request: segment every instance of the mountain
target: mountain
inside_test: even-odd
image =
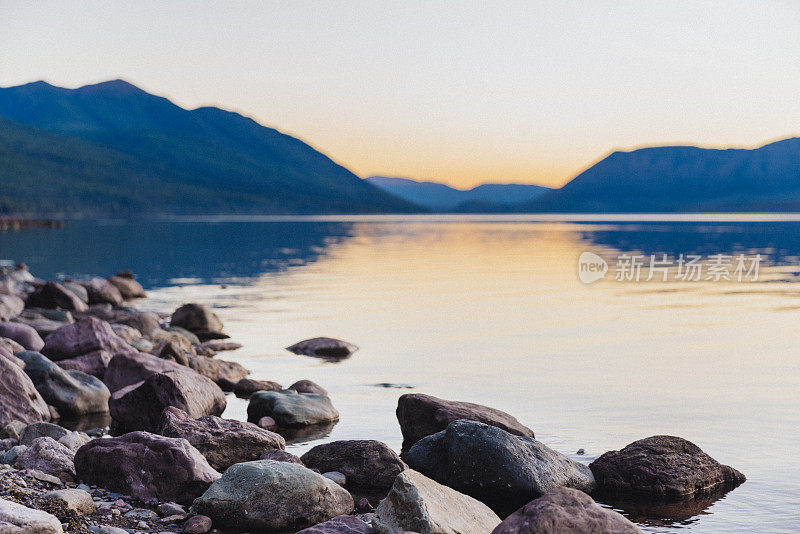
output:
[[[125,214],[153,213],[170,214],[241,213],[253,214],[414,212],[420,209],[373,186],[302,141],[239,114],[210,106],[187,110],[120,79],[71,90],[40,82],[0,89],[0,211],[54,212],[68,215],[102,213]]]
[[[469,190],[460,190],[441,183],[427,181],[423,182],[405,178],[378,176],[371,176],[364,179],[368,182],[394,195],[417,205],[423,206],[435,211],[507,211],[510,206],[529,201],[550,190],[544,186],[521,184],[483,184]]]
[[[753,211],[800,211],[800,138],[790,138],[753,149],[709,149],[687,146],[650,147],[629,151],[614,152],[577,176],[561,188],[547,193],[519,207],[523,212],[656,212]]]

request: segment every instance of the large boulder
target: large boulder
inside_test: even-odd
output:
[[[114,306],[119,306],[123,304],[123,297],[118,289],[106,279],[96,277],[87,282],[80,282],[78,283],[86,289],[88,297],[88,302],[90,305],[97,304],[110,304]]]
[[[249,374],[248,370],[238,363],[208,357],[189,354],[187,357],[188,361],[187,365],[198,373],[209,378],[215,382],[218,382],[223,379],[227,379],[233,381],[237,381]]]
[[[56,365],[66,370],[75,370],[98,378],[103,380],[106,371],[111,360],[114,355],[108,351],[102,350],[96,350],[76,357],[57,361]]]
[[[110,325],[105,321],[92,317],[88,317],[71,324],[65,325],[45,338],[45,344],[41,352],[53,361],[61,360],[75,357],[98,350],[104,350],[111,353],[126,352],[134,352],[136,351],[116,335]]]
[[[210,517],[217,528],[258,531],[294,531],[320,523],[339,515],[348,514],[354,510],[353,497],[345,490],[325,477],[297,464],[264,460],[234,464],[200,497],[193,503],[192,512]]]
[[[139,298],[145,298],[146,294],[142,286],[133,278],[117,275],[107,278],[108,282],[112,284],[120,293],[125,300],[129,300]]]
[[[460,420],[451,423],[444,431],[422,439],[409,450],[405,458],[408,465],[429,477],[456,490],[472,496],[490,506],[501,515],[507,514],[558,486],[572,487],[590,493],[595,487],[594,479],[589,468],[547,447],[533,438],[513,435],[496,427],[472,421]]]
[[[550,491],[541,497],[527,504],[509,516],[494,530],[492,534],[559,534],[572,532],[579,533],[583,532],[597,534],[641,534],[642,532],[637,526],[620,514],[610,509],[599,506],[587,494],[575,489],[559,487]]]
[[[611,451],[602,455],[590,464],[600,493],[636,497],[652,500],[677,501],[731,489],[744,482],[747,478],[734,468],[721,464],[705,453],[696,445],[680,437],[658,435],[633,442],[619,451]]]
[[[222,333],[223,325],[215,313],[208,307],[202,304],[190,303],[181,306],[173,312],[170,323],[173,326],[177,326],[186,329],[198,336],[202,342],[211,339],[223,339],[229,337]]]
[[[130,385],[141,382],[151,375],[171,370],[190,370],[170,360],[165,360],[149,354],[134,351],[117,353],[109,362],[103,378],[104,382],[112,393]]]
[[[322,523],[309,527],[298,532],[297,534],[374,534],[375,530],[361,519],[352,515],[340,515]]]
[[[500,523],[500,518],[489,508],[479,501],[440,484],[411,469],[402,472],[396,479],[388,495],[378,506],[372,524],[373,528],[380,534],[394,534],[403,530],[423,534],[484,534],[490,532]]]
[[[58,518],[49,513],[24,506],[15,502],[0,498],[0,533],[5,534],[63,534],[62,524]]]
[[[0,321],[8,321],[13,318],[18,316],[24,309],[25,303],[19,296],[8,294],[4,294],[0,292]]]
[[[358,350],[357,346],[341,340],[325,337],[315,338],[304,340],[286,348],[289,351],[299,355],[304,355],[326,359],[335,360],[343,359],[348,357],[353,353]]]
[[[23,346],[27,350],[40,351],[44,345],[44,342],[35,329],[25,324],[16,322],[0,322],[0,337],[11,339]]]
[[[8,358],[0,355],[0,426],[4,426],[12,421],[16,420],[26,423],[33,423],[39,421],[49,421],[51,417],[49,409],[30,378],[19,364],[20,360],[12,356]]]
[[[211,467],[203,456],[184,439],[164,437],[144,432],[133,432],[119,437],[95,439],[80,448],[75,455],[74,461],[78,480],[109,489],[145,501],[155,498],[159,500],[188,504],[205,491],[221,475]]]
[[[205,416],[195,419],[191,418],[186,412],[174,407],[169,407],[164,410],[158,431],[161,435],[185,439],[203,454],[213,468],[221,472],[236,463],[258,460],[265,451],[285,448],[285,439],[280,435],[260,428],[254,424],[211,416]]]
[[[73,481],[75,476],[75,468],[73,460],[74,453],[69,448],[49,437],[39,437],[18,456],[15,466],[19,469],[36,470],[57,477],[63,481]]]
[[[26,307],[36,307],[52,309],[60,309],[84,312],[88,309],[87,304],[79,298],[76,294],[54,281],[50,281],[39,287],[27,297],[26,303]]]
[[[109,402],[109,408],[115,432],[119,433],[137,430],[157,431],[161,425],[161,416],[165,409],[171,406],[186,412],[192,419],[208,415],[219,416],[226,408],[226,400],[223,392],[214,382],[190,370],[177,369],[151,375],[142,382],[128,386],[114,393]]]
[[[399,398],[396,413],[404,440],[403,445],[403,450],[407,450],[420,439],[444,430],[452,422],[458,420],[471,420],[494,426],[512,434],[522,436],[535,437],[533,430],[519,423],[517,419],[509,414],[493,408],[467,402],[453,401],[446,400],[423,394],[405,394]]]
[[[348,487],[371,491],[387,492],[392,486],[397,475],[406,468],[399,456],[386,445],[380,441],[368,440],[346,440],[332,442],[316,446],[304,454],[301,458],[302,462],[310,468],[316,468],[322,473],[336,471],[345,475]]]
[[[272,417],[280,427],[295,428],[332,422],[339,420],[339,414],[327,395],[304,394],[291,390],[283,390],[279,391],[262,391],[252,394],[247,410],[249,422],[257,422],[264,416]]]
[[[76,370],[64,370],[38,352],[24,351],[16,354],[25,364],[25,371],[34,383],[35,387],[47,404],[54,406],[62,417],[74,418],[91,413],[98,413],[107,412],[110,392],[103,382],[98,378]]]

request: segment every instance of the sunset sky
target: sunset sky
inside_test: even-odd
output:
[[[558,186],[614,148],[654,144],[686,143],[716,146],[753,146],[774,138],[800,134],[800,1],[657,1],[381,2],[214,2],[188,1],[84,2],[4,0],[0,3],[0,87],[42,79],[67,88],[120,77],[187,107],[211,104],[240,111],[266,124],[300,137],[360,175],[381,174],[442,181],[463,188],[483,182],[524,182]]]

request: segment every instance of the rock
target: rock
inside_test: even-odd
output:
[[[82,301],[87,304],[89,303],[88,293],[85,287],[77,283],[69,281],[63,281],[62,286],[74,294]]]
[[[142,508],[134,508],[124,514],[124,517],[135,520],[149,520],[154,519],[158,517],[157,513],[151,510]]]
[[[397,475],[407,467],[396,453],[382,442],[371,440],[346,440],[332,442],[316,446],[304,454],[301,458],[302,462],[310,468],[315,468],[324,473],[328,471],[337,471],[344,474],[349,485],[360,489],[380,491],[389,491]]]
[[[14,322],[0,322],[0,337],[4,337],[15,341],[21,345],[27,350],[38,351],[44,346],[44,342],[35,329],[25,324]]]
[[[28,326],[34,329],[41,338],[45,338],[60,328],[72,323],[53,320],[41,317],[30,318],[21,316],[15,318],[14,321]]]
[[[344,487],[347,485],[347,480],[346,476],[342,473],[337,471],[330,471],[328,472],[321,473],[324,477],[329,479],[341,486]]]
[[[198,373],[209,378],[215,382],[218,382],[224,378],[230,380],[238,380],[249,374],[248,370],[238,363],[201,356],[190,355],[188,358],[188,367],[194,370]]]
[[[222,390],[226,392],[232,392],[235,386],[236,382],[224,377],[222,377],[217,383]]]
[[[82,432],[73,431],[68,433],[59,439],[57,441],[72,451],[75,452],[82,446],[92,440],[90,436]]]
[[[165,328],[164,331],[168,333],[174,334],[178,334],[184,338],[193,346],[201,344],[199,338],[193,333],[181,327],[172,325]]]
[[[54,501],[63,507],[80,515],[86,515],[94,513],[96,509],[94,502],[90,494],[83,490],[79,489],[63,489],[48,492],[43,495],[43,499]]]
[[[2,463],[10,465],[14,465],[21,454],[26,450],[27,450],[27,446],[21,445],[17,445],[6,451],[3,456]]]
[[[257,424],[260,428],[271,431],[277,430],[278,426],[276,422],[273,418],[268,416],[265,416],[260,418]]]
[[[210,531],[212,526],[212,519],[203,515],[195,515],[187,520],[183,528],[183,532],[187,534],[204,534]]]
[[[154,346],[154,350],[158,350],[157,356],[162,359],[170,360],[181,365],[188,366],[189,362],[188,358],[191,353],[183,350],[175,342],[164,342],[164,343]]]
[[[610,509],[599,506],[587,494],[575,489],[559,487],[551,490],[541,497],[530,502],[508,517],[494,530],[492,534],[558,534],[572,532],[583,532],[599,534],[641,534],[642,532],[637,526],[620,514]]]
[[[73,481],[75,477],[75,467],[73,461],[73,452],[63,445],[48,437],[39,437],[19,455],[15,464],[18,469],[36,470],[57,477],[63,481]]]
[[[110,325],[115,334],[119,337],[125,342],[129,344],[133,343],[140,339],[142,339],[142,335],[140,331],[132,327],[125,324],[117,323],[111,323]]]
[[[0,450],[3,454],[9,450],[13,447],[18,445],[19,443],[17,439],[9,438],[4,439],[0,439]]]
[[[0,337],[0,349],[5,350],[12,355],[20,351],[25,350],[25,348],[15,341],[4,337]]]
[[[735,488],[747,479],[744,475],[730,466],[720,464],[694,444],[680,437],[658,435],[633,442],[619,451],[606,452],[589,465],[594,474],[600,493],[611,495],[626,495],[654,500],[677,501]]]
[[[20,421],[14,420],[7,423],[0,431],[0,439],[5,439],[10,438],[19,441],[20,438],[25,429],[28,425]]]
[[[26,303],[26,307],[57,308],[82,312],[87,311],[88,307],[86,303],[73,293],[61,285],[52,281],[50,281],[39,287],[27,297]]]
[[[241,378],[234,386],[233,391],[236,396],[247,398],[257,391],[274,391],[283,389],[281,385],[272,381],[257,380],[246,378]]]
[[[44,347],[41,352],[53,361],[62,360],[75,357],[98,350],[104,350],[113,354],[121,352],[135,352],[135,350],[127,344],[118,336],[114,332],[110,325],[106,322],[93,317],[88,317],[71,324],[63,326],[46,338]]]
[[[23,351],[17,355],[25,364],[25,370],[46,403],[56,407],[62,417],[74,418],[91,413],[100,413],[108,411],[108,404],[110,393],[108,389],[102,381],[96,377],[74,370],[64,370],[39,353],[30,351]]]
[[[441,485],[417,472],[409,469],[402,472],[396,479],[388,495],[378,506],[372,524],[373,528],[380,534],[393,534],[400,531],[411,531],[423,534],[484,534],[491,531],[500,523],[500,518],[484,504],[470,497],[445,486]]]
[[[375,531],[366,523],[357,517],[349,515],[340,515],[320,524],[301,530],[296,534],[374,534]]]
[[[328,396],[324,395],[304,394],[298,393],[293,390],[283,390],[279,391],[256,392],[252,395],[247,409],[248,420],[252,422],[260,420],[264,416],[271,416],[280,427],[294,428],[337,421],[339,417],[339,413],[333,406]]]
[[[104,375],[103,381],[112,393],[130,385],[141,382],[153,374],[160,373],[170,370],[187,370],[189,369],[169,360],[165,360],[149,354],[135,352],[122,352],[113,356],[109,363]]]
[[[109,402],[109,408],[116,432],[139,430],[157,431],[161,424],[161,415],[167,407],[176,407],[185,412],[193,419],[208,415],[220,415],[226,407],[225,394],[210,380],[189,370],[177,369],[154,374],[140,383],[129,386],[115,392]]]
[[[76,357],[62,360],[55,362],[60,368],[71,371],[78,371],[96,377],[102,380],[104,378],[106,370],[111,360],[114,355],[104,350],[96,350]]]
[[[24,309],[25,303],[19,296],[0,293],[0,321],[8,321],[19,315]]]
[[[167,502],[159,505],[156,510],[158,514],[164,517],[186,514],[185,508],[177,503]]]
[[[50,413],[47,405],[24,370],[10,359],[0,356],[0,425],[5,425],[15,420],[27,423],[50,420]]]
[[[305,380],[300,380],[294,383],[286,389],[296,390],[299,393],[309,393],[314,394],[327,395],[328,393],[325,389],[320,386],[312,381],[303,379]]]
[[[299,355],[304,355],[328,359],[341,359],[349,357],[351,354],[358,350],[357,346],[338,339],[323,337],[318,337],[299,342],[285,349]]]
[[[217,316],[211,309],[204,305],[191,303],[192,304],[186,304],[176,309],[171,318],[170,325],[181,327],[196,334],[201,341],[206,341],[212,339],[223,339],[229,337],[222,333],[223,325]]]
[[[507,514],[556,487],[563,486],[590,492],[595,488],[594,478],[589,468],[547,447],[531,437],[516,436],[496,427],[472,421],[460,420],[453,422],[443,431],[420,440],[408,452],[405,459],[410,467],[439,482],[484,502],[501,515]]]
[[[535,437],[532,430],[520,424],[518,420],[509,414],[492,408],[472,403],[456,401],[450,401],[423,394],[405,394],[399,398],[396,413],[404,440],[403,445],[403,450],[408,450],[415,443],[426,436],[434,434],[443,430],[453,421],[462,419],[475,421],[497,427],[512,434],[522,436]]]
[[[95,534],[130,534],[128,531],[120,528],[109,526],[103,526],[98,528],[95,532]]]
[[[150,336],[154,342],[152,354],[158,355],[163,350],[164,346],[170,343],[175,345],[184,352],[193,355],[197,353],[189,338],[181,333],[174,331],[169,331],[160,329],[153,332]],[[183,332],[188,332],[189,335],[194,336],[190,332],[175,328]]]
[[[95,439],[79,449],[74,457],[77,477],[84,482],[129,495],[143,501],[154,498],[163,501],[172,501],[186,505],[200,495],[220,476],[208,463],[202,455],[184,439],[163,437],[145,432],[133,432],[119,437]]]
[[[117,320],[115,323],[131,327],[139,331],[141,335],[150,337],[155,333],[161,330],[159,317],[154,312],[139,312],[128,315],[128,317]]]
[[[294,463],[300,465],[304,465],[300,458],[284,450],[277,449],[273,449],[265,452],[260,456],[260,459],[265,460],[270,460],[282,462]]]
[[[37,422],[26,426],[20,434],[20,444],[28,446],[32,445],[35,440],[42,437],[49,437],[56,441],[57,441],[69,434],[68,430],[58,425],[47,422]]]
[[[201,343],[200,347],[210,350],[214,352],[231,351],[240,349],[243,346],[239,343],[232,342],[226,341],[206,341],[208,342]]]
[[[354,507],[353,499],[348,492],[333,482],[306,468],[292,463],[261,460],[233,465],[200,497],[194,502],[193,511],[211,518],[217,528],[227,528],[243,530],[268,531],[298,530],[327,520],[339,515],[350,513]]]
[[[17,503],[0,498],[0,533],[5,534],[64,534],[61,523],[55,516],[43,511],[32,509]]]
[[[90,305],[97,304],[110,304],[113,306],[121,306],[123,303],[122,295],[118,289],[106,279],[96,277],[87,282],[80,282],[78,283],[86,289],[88,296],[88,302]]]
[[[117,276],[108,277],[107,281],[116,288],[124,300],[130,300],[138,298],[145,298],[146,294],[142,286],[138,282],[130,278]]]
[[[158,433],[165,436],[184,438],[205,456],[211,466],[221,472],[234,464],[259,459],[262,453],[267,450],[285,448],[285,439],[277,434],[260,428],[253,424],[211,416],[205,416],[193,420],[186,412],[174,407],[168,407],[163,413]]]

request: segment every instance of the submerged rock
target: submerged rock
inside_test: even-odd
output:
[[[303,463],[310,468],[316,468],[321,472],[336,471],[345,475],[348,486],[367,490],[382,491],[389,491],[395,479],[406,467],[398,455],[382,442],[371,440],[346,440],[333,442],[315,446],[301,457]]]
[[[27,423],[50,420],[50,413],[49,409],[31,380],[19,364],[20,360],[14,357],[7,358],[0,355],[0,425],[4,426],[15,420]]]
[[[37,307],[53,309],[57,308],[82,312],[86,311],[88,308],[87,304],[76,295],[61,285],[53,281],[50,281],[37,289],[27,297],[26,303],[26,307]]]
[[[46,512],[30,508],[8,500],[0,498],[0,531],[4,534],[63,534],[62,525],[58,518],[51,514]]]
[[[376,510],[372,526],[379,534],[392,534],[403,531],[416,532],[422,534],[485,534],[500,524],[500,518],[486,505],[475,499],[436,482],[415,471],[409,469],[398,475],[387,497],[381,501]]]
[[[516,436],[498,428],[473,421],[460,420],[452,423],[443,431],[420,440],[408,452],[405,459],[409,466],[439,482],[482,501],[502,515],[510,513],[530,501],[559,486],[572,487],[590,493],[595,487],[594,479],[589,468],[547,447],[531,437]]]
[[[299,342],[285,349],[299,355],[304,355],[334,360],[347,358],[353,353],[358,350],[357,346],[338,339],[323,337],[318,337]]]
[[[173,312],[170,323],[173,326],[182,327],[198,336],[202,342],[213,339],[224,339],[228,337],[226,334],[222,333],[223,325],[215,313],[209,307],[200,304],[190,303],[180,307]]]
[[[107,322],[93,317],[88,317],[71,324],[65,325],[54,332],[45,339],[45,344],[41,352],[53,361],[61,360],[75,357],[98,350],[104,350],[111,353],[128,352],[136,352],[133,348],[123,341],[113,330]]]
[[[657,500],[674,501],[689,499],[696,496],[731,489],[746,481],[746,477],[734,468],[719,463],[694,444],[680,437],[658,435],[633,442],[621,450],[606,452],[589,465],[594,475],[600,492],[607,494],[618,494]]]
[[[339,414],[327,395],[304,394],[291,390],[283,390],[279,391],[261,391],[253,394],[248,405],[247,413],[249,422],[257,422],[264,416],[272,417],[277,423],[279,427],[294,428],[327,423],[339,420]]]
[[[16,322],[0,322],[0,337],[8,338],[20,344],[27,350],[38,351],[44,346],[44,342],[35,329],[25,324]]]

